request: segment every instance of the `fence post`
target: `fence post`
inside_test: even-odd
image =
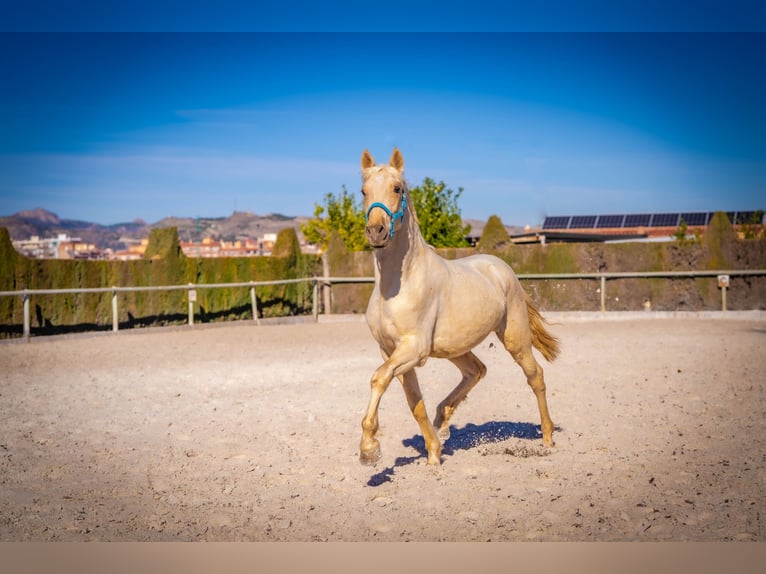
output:
[[[118,307],[117,292],[116,287],[113,286],[112,297],[112,320],[113,324],[112,328],[113,332],[117,332],[119,329],[119,322]]]
[[[721,290],[722,313],[723,312],[727,311],[727,289],[730,284],[730,275],[718,275],[717,279],[718,281],[718,285]]]
[[[324,314],[328,315],[332,314],[332,302],[331,283],[328,281],[322,283],[322,288],[324,303]],[[323,275],[326,278],[330,276],[330,267],[327,252],[322,253]]]
[[[193,326],[194,322],[194,302],[196,299],[196,292],[193,288],[194,284],[189,282],[187,291],[188,297],[188,324]]]
[[[312,315],[315,322],[319,321],[318,320],[318,296],[319,282],[318,278],[314,277],[313,283],[312,294]]]
[[[600,292],[601,299],[600,304],[601,308],[601,312],[606,312],[606,276],[602,274],[600,277],[600,288],[601,294]]]
[[[255,287],[252,281],[250,283],[250,292],[251,304],[253,319],[259,326],[260,324],[258,313],[257,300],[255,291]]]
[[[26,289],[22,290],[23,306],[23,335],[28,341],[31,335],[30,316],[30,301],[29,295],[26,291]]]

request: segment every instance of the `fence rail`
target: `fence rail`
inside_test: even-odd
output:
[[[568,279],[598,279],[600,283],[600,304],[601,312],[606,312],[606,281],[610,279],[643,278],[680,278],[717,277],[721,291],[721,311],[727,311],[727,291],[729,284],[729,278],[733,276],[761,276],[766,275],[766,269],[756,269],[753,270],[670,271],[648,272],[605,272],[583,273],[541,274],[519,274],[518,279],[523,280]]]
[[[374,283],[374,277],[314,277],[279,280],[224,283],[151,286],[43,289],[25,289],[13,291],[0,291],[0,297],[21,297],[23,302],[23,336],[28,339],[31,334],[30,301],[31,296],[42,296],[66,294],[112,293],[112,331],[119,331],[119,306],[117,297],[118,293],[187,290],[188,312],[188,325],[194,325],[194,305],[196,301],[196,291],[203,289],[236,288],[249,288],[253,320],[259,323],[257,302],[255,287],[304,283],[312,283],[312,315],[317,321],[319,309],[319,287],[347,283]],[[632,278],[680,278],[717,277],[721,293],[721,311],[727,310],[726,296],[730,277],[745,276],[766,276],[766,269],[751,270],[672,271],[646,272],[613,272],[534,274],[517,274],[519,280],[574,280],[591,279],[600,281],[601,311],[606,313],[606,284],[608,280]],[[329,315],[330,310],[324,310]]]

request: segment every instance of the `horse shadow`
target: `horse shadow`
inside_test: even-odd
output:
[[[470,423],[461,428],[450,425],[450,437],[442,444],[442,456],[452,456],[458,451],[471,449],[483,445],[500,442],[514,438],[529,440],[542,439],[541,426],[530,423],[501,421],[491,421],[478,425]],[[379,486],[386,482],[390,482],[396,469],[413,463],[419,459],[428,457],[424,439],[422,435],[415,435],[402,441],[403,446],[415,449],[419,453],[415,456],[398,457],[392,466],[386,468],[372,476],[367,483],[368,486]]]

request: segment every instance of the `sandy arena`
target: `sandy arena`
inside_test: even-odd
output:
[[[427,467],[422,437],[396,380],[383,399],[380,410],[382,459],[375,468],[358,464],[360,423],[369,395],[369,378],[380,362],[378,350],[363,321],[261,326],[246,323],[73,336],[0,343],[0,539],[4,541],[241,541],[764,541],[766,533],[766,313],[728,314],[729,318],[601,319],[548,314],[564,347],[560,360],[544,365],[552,418],[557,426],[554,449],[542,447],[536,403],[520,369],[491,335],[475,352],[488,365],[488,374],[456,412],[440,470]],[[433,359],[418,371],[429,414],[461,377],[448,361]]]

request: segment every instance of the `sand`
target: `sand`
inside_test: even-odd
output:
[[[380,364],[380,355],[364,323],[358,320],[286,325],[256,325],[250,322],[44,338],[0,344],[0,541],[660,541],[763,541],[766,533],[766,395],[765,316],[602,320],[597,314],[578,318],[552,314],[553,332],[562,339],[563,355],[553,364],[544,363],[551,414],[557,426],[554,448],[543,448],[535,400],[520,370],[492,336],[475,350],[488,367],[488,374],[455,413],[441,468],[427,467],[422,438],[396,381],[380,404],[382,460],[374,467],[359,465],[357,448],[373,370]],[[429,414],[461,377],[448,361],[432,359],[418,371]]]

